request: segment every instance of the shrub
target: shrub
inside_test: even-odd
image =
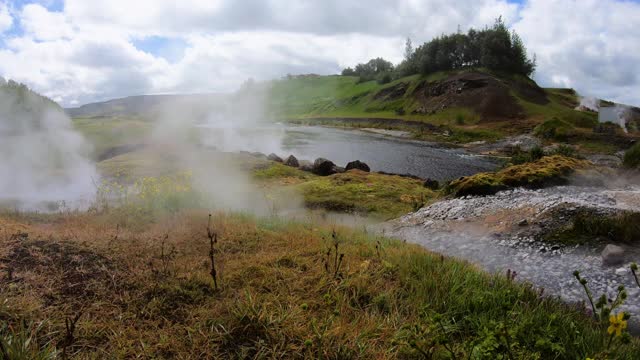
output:
[[[623,165],[628,168],[636,168],[640,167],[640,142],[639,142],[626,151],[626,152],[623,159]]]
[[[534,130],[534,134],[539,137],[546,139],[551,139],[559,141],[567,141],[571,137],[575,135],[574,128],[572,125],[555,117],[550,120],[548,120],[537,126]]]
[[[537,146],[528,151],[524,151],[517,147],[512,151],[511,163],[515,165],[536,161],[540,159],[545,156],[543,149]]]

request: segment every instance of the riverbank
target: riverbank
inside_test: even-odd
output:
[[[566,186],[535,190],[519,189],[501,192],[491,196],[471,196],[440,201],[390,223],[386,233],[421,245],[433,251],[468,260],[492,272],[504,273],[508,270],[516,273],[519,280],[530,282],[550,295],[557,296],[568,302],[585,302],[587,298],[582,287],[572,274],[577,270],[589,281],[589,287],[596,298],[602,293],[609,299],[615,299],[618,286],[625,285],[629,296],[622,308],[634,315],[640,314],[640,292],[630,271],[630,263],[640,261],[640,244],[613,237],[591,233],[584,239],[574,235],[559,242],[552,235],[574,229],[576,216],[588,212],[593,220],[603,224],[607,217],[614,219],[617,214],[624,212],[640,212],[640,189],[632,182],[613,182],[607,187],[590,187]],[[601,256],[604,246],[610,243],[623,246],[625,253],[614,265],[606,264]],[[635,326],[636,334],[640,328]]]

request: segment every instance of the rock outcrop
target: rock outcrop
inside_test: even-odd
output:
[[[370,168],[366,163],[362,162],[359,160],[354,160],[356,161],[352,161],[347,164],[345,170],[348,171],[353,169],[357,169],[366,172],[370,172]]]

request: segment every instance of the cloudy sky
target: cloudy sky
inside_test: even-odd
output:
[[[503,16],[507,24],[521,35],[530,53],[538,56],[538,70],[533,77],[543,86],[572,87],[584,94],[640,106],[640,1],[604,0],[360,0],[74,0],[0,0],[0,75],[19,81],[67,106],[138,94],[215,92],[234,91],[246,78],[263,79],[277,78],[288,73],[336,74],[344,67],[379,56],[398,63],[402,57],[405,39],[409,37],[419,45],[437,35],[491,24],[496,17]]]

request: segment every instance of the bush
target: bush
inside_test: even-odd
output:
[[[537,146],[527,151],[523,151],[518,147],[513,150],[512,154],[511,163],[514,165],[522,164],[536,161],[540,159],[545,156],[543,149]]]
[[[392,77],[391,73],[387,72],[378,76],[377,81],[380,84],[386,84],[391,82],[392,81]]]
[[[553,154],[560,155],[567,157],[573,157],[577,158],[578,156],[574,148],[571,146],[564,144],[560,144],[553,152]]]
[[[628,168],[639,168],[640,166],[640,142],[639,142],[626,151],[626,152],[623,159],[623,165]]]
[[[570,124],[555,117],[550,120],[548,120],[537,126],[534,130],[534,134],[539,137],[546,139],[551,139],[559,141],[567,141],[571,137],[575,135],[574,127]]]

